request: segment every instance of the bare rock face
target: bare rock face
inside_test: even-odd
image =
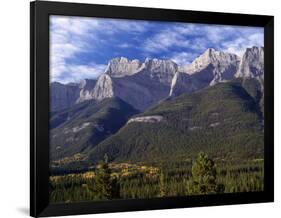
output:
[[[143,116],[132,118],[126,123],[128,124],[134,122],[150,123],[157,123],[162,121],[163,120],[163,116],[157,115],[154,115],[150,116]]]
[[[137,59],[131,61],[125,58],[115,58],[109,62],[108,67],[105,72],[105,73],[100,76],[97,81],[94,88],[86,90],[84,86],[80,92],[80,96],[77,102],[80,102],[91,99],[102,100],[105,98],[118,97],[125,101],[137,109],[142,111],[153,104],[168,96],[172,79],[177,69],[177,65],[173,62],[169,60],[146,59],[144,63],[140,63]]]
[[[110,76],[106,74],[101,74],[103,75],[100,75],[97,81],[96,85],[93,90],[92,99],[101,100],[105,99],[106,98],[110,98],[115,96],[113,90],[113,82]]]
[[[210,64],[207,67],[196,73],[191,75],[184,72],[177,72],[174,77],[172,81],[169,96],[172,97],[180,95],[184,93],[191,93],[198,90],[206,87],[210,85],[211,82],[214,78],[213,74],[214,66]]]
[[[89,79],[85,79],[81,81],[79,85],[80,93],[79,92],[79,97],[76,101],[76,103],[82,102],[83,101],[92,99],[93,91],[96,84],[97,80]]]
[[[176,72],[172,80],[171,85],[169,96],[177,96],[183,93],[189,93],[195,90],[196,90],[196,86],[195,88],[192,84],[192,78],[189,74],[182,72]]]
[[[233,79],[236,72],[237,72],[240,58],[234,54],[225,53],[214,49],[207,49],[204,53],[197,58],[189,65],[180,68],[178,73],[175,75],[171,84],[171,87],[169,95],[174,97],[183,93],[190,93],[205,87]]]
[[[177,65],[173,62],[169,60],[150,59],[146,59],[141,68],[137,73],[129,77],[119,78],[113,78],[113,86],[114,94],[123,100],[127,102],[137,109],[143,111],[147,108],[165,98],[169,95],[171,81],[177,69]]]
[[[79,103],[88,100],[94,99],[98,100],[102,100],[106,98],[109,98],[114,97],[112,80],[110,76],[106,74],[103,74],[99,76],[97,80],[85,80],[81,81],[80,86],[80,93],[79,97],[76,101],[76,103]]]
[[[168,85],[171,83],[172,79],[176,72],[177,72],[178,68],[177,64],[170,60],[166,60],[152,59],[146,58],[144,65],[145,65],[144,70],[149,75],[150,79],[156,80],[157,81],[163,84]]]
[[[214,85],[219,82],[223,82],[232,79],[237,71],[239,66],[240,59],[237,55],[218,51],[212,48],[208,49],[201,55],[193,61],[190,65],[186,67],[186,72],[191,75],[199,72],[203,70],[210,65],[214,66],[213,67],[213,78],[210,82],[210,85]]]
[[[75,104],[76,100],[79,96],[79,85],[75,83],[63,84],[58,82],[54,82],[50,84],[50,110],[52,111],[56,111],[60,110],[65,109]]]
[[[112,77],[120,77],[129,76],[134,74],[138,72],[142,66],[142,63],[138,60],[136,59],[131,61],[124,57],[120,57],[110,60],[105,71],[105,73],[111,76]]]
[[[262,78],[263,80],[264,74],[264,48],[262,47],[253,47],[251,48],[247,48],[242,58],[242,60],[239,66],[239,68],[236,74],[235,73],[235,77],[254,78]]]

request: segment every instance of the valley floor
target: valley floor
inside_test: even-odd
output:
[[[179,162],[155,164],[156,163],[139,163],[135,164],[129,163],[110,163],[108,167],[110,171],[110,178],[114,180],[113,188],[113,194],[108,198],[101,197],[96,188],[96,170],[94,169],[86,172],[61,175],[54,175],[50,177],[50,199],[51,203],[92,201],[110,199],[126,199],[149,198],[195,195],[188,190],[187,186],[188,182],[191,178],[191,161],[179,161]],[[224,189],[219,191],[224,193],[245,192],[254,192],[263,190],[264,174],[263,159],[246,160],[242,163],[226,163],[222,161],[216,161],[216,167],[217,173],[216,182],[223,185]]]

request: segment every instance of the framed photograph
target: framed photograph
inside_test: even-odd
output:
[[[176,208],[266,202],[274,201],[273,166],[273,83],[274,64],[273,35],[273,17],[269,16],[130,7],[36,1],[30,5],[31,100],[30,171],[30,215],[34,217]]]

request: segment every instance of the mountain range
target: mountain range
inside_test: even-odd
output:
[[[142,63],[138,60],[129,60],[123,57],[117,58],[110,60],[105,71],[96,79],[86,79],[81,81],[80,84],[75,83],[63,84],[56,82],[51,83],[51,111],[64,109],[81,102],[92,99],[100,101],[106,98],[114,97],[118,97],[130,104],[137,109],[143,111],[166,97],[179,95],[186,92],[190,93],[208,86],[218,84],[216,83],[227,81],[237,77],[250,78],[258,78],[263,83],[264,50],[263,47],[247,48],[242,58],[234,54],[227,53],[213,49],[208,49],[191,63],[185,66],[179,66],[171,60],[147,59]]]
[[[110,60],[105,71],[96,79],[85,79],[78,83],[63,84],[58,82],[51,82],[50,87],[51,117],[50,121],[51,133],[51,160],[58,160],[71,157],[77,154],[81,154],[83,161],[94,163],[102,158],[106,152],[112,161],[147,161],[153,157],[169,159],[172,151],[174,158],[182,158],[183,154],[191,157],[201,150],[207,150],[214,156],[219,156],[223,158],[242,156],[246,158],[253,157],[261,157],[263,150],[263,90],[264,68],[264,47],[253,47],[246,49],[242,57],[210,48],[188,65],[179,66],[171,60],[147,59],[143,62],[120,57]]]

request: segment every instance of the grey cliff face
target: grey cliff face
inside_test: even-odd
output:
[[[113,87],[113,83],[111,78],[110,76],[106,74],[101,74],[103,75],[100,75],[97,81],[96,85],[93,90],[93,95],[92,93],[91,99],[102,100],[106,98],[109,98],[114,97]]]
[[[83,87],[80,92],[79,102],[91,99],[102,100],[105,98],[118,97],[127,102],[137,109],[142,111],[153,104],[168,96],[170,88],[170,84],[175,73],[176,73],[177,67],[176,63],[169,60],[147,59],[142,63],[136,59],[131,61],[125,58],[115,58],[109,62],[108,66],[104,74],[99,77],[93,89],[84,91]],[[84,96],[80,93],[85,93]]]
[[[89,79],[85,79],[81,81],[79,85],[80,92],[79,93],[79,97],[76,101],[76,103],[82,102],[83,101],[92,99],[93,91],[97,82],[97,80]]]
[[[237,55],[223,52],[219,51],[216,50],[211,48],[212,49],[207,49],[204,53],[197,58],[186,68],[186,72],[192,75],[197,73],[203,70],[210,65],[214,66],[213,67],[213,78],[211,82],[210,80],[210,85],[215,85],[216,83],[226,81],[232,79],[234,75],[237,71],[239,66],[240,59]]]
[[[173,79],[173,82],[171,83],[170,96],[176,96],[186,92],[189,93],[205,87],[211,85],[211,86],[221,82],[227,81],[233,79],[234,76],[238,69],[240,59],[237,55],[233,54],[226,53],[212,49],[207,49],[204,53],[197,58],[189,65],[180,68],[180,73],[177,73]]]
[[[145,65],[144,70],[149,76],[151,80],[152,79],[155,80],[163,84],[168,85],[171,83],[172,79],[176,72],[177,72],[178,68],[177,64],[170,60],[149,59],[147,57],[144,64]]]
[[[112,77],[119,77],[130,76],[138,72],[142,66],[142,63],[138,60],[136,59],[131,61],[124,57],[119,57],[111,60],[109,62],[105,71],[105,73],[111,76]]]
[[[262,47],[254,47],[250,48],[247,48],[242,58],[242,60],[239,66],[239,68],[236,74],[235,73],[235,77],[258,78],[256,77],[261,78],[263,79],[264,75],[264,48]]]
[[[203,88],[209,86],[211,81],[214,79],[213,73],[214,67],[210,63],[207,67],[196,73],[191,75],[184,72],[177,72],[175,75],[171,84],[169,96],[171,97],[180,95],[184,93],[191,93],[195,91]]]
[[[183,93],[189,93],[195,90],[197,88],[193,86],[192,85],[192,80],[190,75],[186,73],[182,72],[176,72],[172,80],[171,85],[169,96],[177,96]],[[190,85],[186,85],[189,84],[191,84]]]

